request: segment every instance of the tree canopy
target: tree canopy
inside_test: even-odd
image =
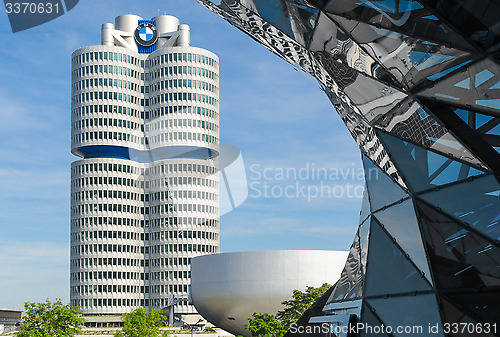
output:
[[[160,332],[160,327],[165,325],[165,316],[160,312],[156,310],[153,310],[149,312],[144,308],[138,308],[130,312],[122,315],[123,329],[115,334],[115,337],[157,337]]]
[[[267,313],[254,313],[252,317],[248,319],[250,324],[245,324],[245,328],[251,332],[253,337],[281,337],[287,332],[287,328],[282,325],[282,323],[277,320],[275,316]]]
[[[76,307],[71,308],[69,305],[63,305],[59,298],[54,303],[47,299],[45,303],[37,303],[25,302],[24,306],[26,315],[21,326],[20,330],[17,334],[18,337],[71,337],[80,332],[80,323],[83,323],[85,320],[79,316],[82,312]]]
[[[289,330],[290,326],[298,320],[310,306],[314,304],[331,286],[331,285],[325,283],[320,287],[316,288],[309,285],[304,292],[297,290],[293,291],[292,299],[282,302],[284,309],[273,315],[266,313],[254,313],[251,318],[248,318],[249,324],[245,324],[245,328],[251,332],[253,337],[281,337]]]
[[[293,291],[292,299],[282,302],[284,309],[280,311],[276,315],[276,317],[287,329],[301,317],[305,311],[315,303],[332,285],[325,283],[320,287],[316,288],[309,285],[304,292],[297,290]]]

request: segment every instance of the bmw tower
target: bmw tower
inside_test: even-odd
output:
[[[190,28],[173,16],[161,15],[146,21],[137,15],[121,15],[112,23],[102,24],[102,45],[82,47],[72,54],[71,95],[71,152],[81,158],[71,165],[71,242],[70,293],[71,305],[80,307],[85,316],[111,316],[129,312],[135,308],[162,309],[173,319],[173,314],[189,315],[197,312],[188,300],[191,259],[196,256],[219,252],[219,183],[218,166],[219,142],[218,57],[210,51],[190,46]]]

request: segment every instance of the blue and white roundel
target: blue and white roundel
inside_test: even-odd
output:
[[[143,27],[139,32],[139,34],[140,38],[144,41],[148,41],[152,39],[154,35],[154,34],[153,30],[149,27]]]
[[[155,44],[158,38],[158,32],[154,24],[150,22],[142,22],[136,28],[134,36],[136,41],[140,46],[145,47],[149,47]]]

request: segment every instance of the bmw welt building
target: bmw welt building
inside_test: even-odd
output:
[[[218,56],[206,50],[190,46],[190,29],[175,17],[162,15],[146,20],[135,15],[123,15],[116,18],[115,24],[105,23],[102,27],[102,41],[100,45],[83,47],[72,53],[71,100],[71,152],[80,158],[71,165],[71,254],[70,297],[72,306],[79,306],[85,315],[117,315],[142,307],[153,309],[173,308],[176,314],[189,314],[197,312],[188,302],[191,258],[201,255],[219,252],[219,196],[218,161],[219,145]]]

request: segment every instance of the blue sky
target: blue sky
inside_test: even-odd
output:
[[[70,163],[78,159],[70,153],[70,54],[78,47],[100,44],[100,27],[103,22],[113,22],[115,17],[122,14],[136,14],[146,18],[165,13],[176,16],[191,27],[191,45],[214,51],[220,57],[220,142],[238,146],[241,150],[251,188],[244,204],[221,218],[221,252],[281,249],[319,249],[348,250],[355,233],[361,202],[359,192],[363,182],[358,173],[361,167],[359,150],[326,97],[313,82],[232,26],[193,0],[136,1],[126,0],[82,0],[75,8],[64,16],[38,27],[12,34],[6,13],[0,10],[0,28],[2,43],[0,56],[0,308],[17,309],[22,307],[24,301],[41,301],[47,298],[62,298],[64,302],[69,302],[69,217]],[[311,177],[313,167],[323,173],[321,179]],[[297,179],[289,175],[302,169],[303,175]],[[279,196],[287,188],[289,197]],[[323,186],[323,195],[314,195]]]

